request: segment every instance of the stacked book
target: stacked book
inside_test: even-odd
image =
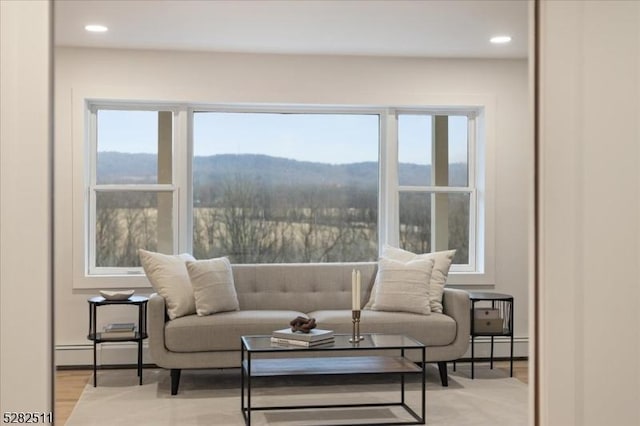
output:
[[[331,330],[326,330],[314,328],[307,333],[299,331],[293,331],[289,328],[285,329],[273,331],[271,341],[274,344],[286,346],[293,346],[310,347],[327,344],[330,344],[334,342],[334,332]]]
[[[114,323],[106,325],[101,335],[101,339],[121,339],[134,338],[136,334],[136,328],[134,323]]]

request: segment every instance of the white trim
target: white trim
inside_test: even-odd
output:
[[[386,244],[397,247],[399,243],[398,224],[399,213],[398,198],[398,155],[397,132],[397,114],[389,109],[381,117],[380,169],[379,200],[379,255],[382,251],[382,247]]]
[[[89,189],[95,192],[172,192],[177,190],[177,186],[170,184],[106,184],[102,185],[94,185]]]
[[[185,188],[180,192],[178,197],[180,205],[176,213],[178,216],[178,224],[176,240],[178,244],[178,253],[187,252],[193,245],[193,215],[191,207],[193,204],[193,186],[192,177],[193,163],[192,159],[193,153],[193,108],[188,108],[178,113],[177,121],[175,152],[175,160],[181,164],[187,164],[182,168],[183,172],[175,174],[176,182],[179,188]],[[181,234],[179,232],[180,228],[188,231]],[[173,169],[177,172],[179,168]]]
[[[85,264],[83,268],[85,277],[109,277],[140,275],[144,274],[141,267],[106,267],[96,266],[96,206],[98,193],[115,192],[150,192],[154,193],[167,192],[172,192],[172,243],[174,252],[178,245],[179,225],[178,220],[181,216],[179,211],[180,203],[178,198],[179,188],[176,184],[176,171],[183,169],[176,167],[180,164],[176,158],[176,147],[178,138],[177,117],[180,108],[174,105],[168,106],[164,104],[152,104],[141,102],[107,101],[92,101],[86,99],[82,102],[86,105],[88,128],[83,145],[87,152],[89,167],[85,167],[85,178],[86,192],[82,191],[88,202],[85,209],[86,235],[84,256]],[[171,146],[172,178],[172,184],[97,184],[97,114],[99,110],[140,111],[167,111],[172,112],[172,142]]]
[[[369,106],[355,105],[351,106],[339,105],[328,105],[324,104],[320,105],[306,104],[241,104],[237,103],[231,104],[193,104],[189,103],[188,109],[193,112],[219,112],[242,113],[282,113],[291,114],[294,109],[296,114],[346,114],[361,115],[365,114],[374,115],[384,115],[388,110],[386,107],[376,106]]]
[[[119,342],[117,343],[103,343],[98,345],[96,354],[97,354],[98,365],[106,364],[111,365],[131,365],[137,362],[136,352],[138,345],[134,342]],[[93,366],[93,343],[83,343],[81,344],[55,345],[55,366]],[[477,359],[488,356],[490,349],[490,337],[475,337],[476,369],[488,368],[484,362],[477,361]],[[494,357],[508,357],[510,350],[510,337],[496,336],[494,340]],[[529,353],[530,338],[526,336],[515,336],[514,341],[514,357],[527,357]],[[150,354],[147,339],[143,343],[143,364],[153,363]],[[457,366],[465,365],[469,360],[471,351],[470,345],[468,351],[460,358],[464,359]]]
[[[473,188],[470,194],[469,207],[470,216],[469,221],[469,243],[468,254],[471,271],[481,272],[484,267],[482,262],[477,258],[478,254],[484,252],[484,247],[478,247],[479,241],[477,233],[482,227],[478,221],[479,216],[482,215],[480,211],[490,207],[478,203],[477,192],[477,180],[476,170],[479,170],[477,166],[479,160],[476,154],[476,146],[479,129],[477,125],[477,112],[468,116],[467,126],[468,144],[468,170],[467,183],[469,187]]]
[[[468,264],[452,264],[451,269],[452,276],[459,273],[473,274],[478,277],[483,273],[484,267],[483,263],[477,258],[478,254],[484,252],[485,247],[478,245],[481,239],[476,236],[477,230],[482,229],[478,221],[482,210],[489,207],[478,203],[476,183],[478,180],[476,174],[476,167],[480,160],[476,155],[476,137],[480,130],[476,119],[480,111],[479,107],[470,107],[462,111],[458,107],[454,108],[435,109],[421,108],[400,109],[396,110],[396,118],[398,114],[408,115],[415,115],[422,114],[434,117],[438,115],[457,116],[467,116],[467,145],[468,155],[467,182],[468,186],[464,187],[423,185],[398,185],[396,190],[399,196],[399,192],[430,193],[456,193],[469,194],[469,219]],[[396,229],[392,234],[398,234],[400,229]],[[398,142],[396,138],[395,143],[397,150]],[[472,281],[465,284],[473,285]],[[399,220],[396,224],[399,228]],[[435,246],[432,240],[431,245]]]
[[[475,337],[475,344],[474,353],[476,360],[476,368],[485,368],[486,363],[478,361],[478,358],[488,357],[490,353],[490,348],[491,338],[486,336]],[[499,357],[508,357],[510,352],[510,337],[506,336],[494,336],[494,358]],[[514,357],[525,357],[529,355],[529,350],[530,338],[526,336],[514,336]],[[471,353],[471,342],[467,351],[461,358],[469,358],[462,361],[465,362],[470,361]]]
[[[98,365],[134,365],[137,361],[137,344],[133,342],[126,342],[110,343],[98,344],[96,355],[97,354]],[[55,366],[93,366],[93,343],[83,343],[81,344],[55,345]],[[508,357],[510,349],[510,338],[497,335],[494,339],[494,357]],[[527,357],[529,353],[530,338],[526,336],[515,336],[514,341],[514,357]],[[475,337],[475,353],[476,359],[488,356],[490,348],[490,337]],[[144,340],[143,345],[143,364],[153,363],[148,346],[148,340]],[[471,347],[462,357],[462,360],[458,367],[467,363],[471,353]],[[485,363],[476,360],[476,369],[488,368]]]
[[[135,365],[137,362],[137,343],[133,342],[105,342],[97,345],[96,352],[97,366],[106,365]],[[55,345],[55,367],[68,366],[93,366],[93,343],[86,343],[88,344]],[[148,345],[148,341],[143,341],[143,364],[148,364],[153,362],[151,358]],[[145,374],[143,371],[143,378]]]
[[[420,192],[427,193],[425,192],[434,193],[472,193],[476,190],[472,187],[461,187],[429,186],[413,186],[399,185],[396,189],[400,192]]]
[[[96,227],[91,225],[96,223],[96,209],[90,207],[96,205],[96,193],[90,189],[96,185],[96,173],[92,173],[97,167],[97,107],[87,103],[87,116],[88,126],[86,137],[86,141],[83,145],[88,147],[87,152],[87,156],[89,160],[89,166],[85,172],[86,192],[83,193],[88,200],[88,204],[86,208],[86,215],[87,219],[86,228],[88,239],[85,243],[85,273],[90,275],[92,267],[96,264]]]

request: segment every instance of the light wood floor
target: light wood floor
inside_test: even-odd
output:
[[[92,377],[92,370],[88,369],[82,370],[60,370],[56,372],[55,424],[60,425],[65,424],[82,393],[86,384],[91,383]],[[527,361],[515,361],[513,374],[515,378],[525,383],[529,383],[529,370]],[[500,361],[494,363],[494,367],[508,372],[509,366],[509,361]],[[486,368],[486,363],[478,363],[475,368]]]
[[[64,425],[73,410],[85,387],[92,377],[92,370],[60,370],[56,372],[55,395],[55,410],[54,412],[56,425]]]

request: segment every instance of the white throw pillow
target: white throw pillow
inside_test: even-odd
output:
[[[174,319],[183,316],[195,313],[196,312],[194,295],[190,279],[187,270],[185,262],[189,260],[196,260],[190,254],[170,255],[157,253],[139,249],[138,252],[144,271],[154,290],[164,298],[167,306],[167,313],[170,319]]]
[[[422,254],[417,254],[398,248],[387,245],[383,247],[382,257],[384,257],[400,261],[408,261],[416,258],[431,259],[435,260],[430,280],[430,300],[431,312],[442,313],[443,309],[442,301],[444,290],[447,280],[450,267],[456,251],[455,249],[451,250]],[[374,283],[369,301],[364,309],[370,309],[375,301],[377,286],[377,277]]]
[[[382,257],[379,261],[377,276],[378,283],[376,297],[371,309],[383,311],[395,311],[416,313],[426,315],[431,313],[429,293],[429,285],[434,259],[415,259],[405,262]]]
[[[189,261],[186,262],[187,269],[193,289],[195,298],[196,313],[200,316],[204,316],[219,312],[234,311],[239,310],[239,304],[235,288],[231,265],[227,257],[224,257],[207,260]]]

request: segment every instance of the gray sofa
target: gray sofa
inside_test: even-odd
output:
[[[351,273],[355,267],[362,273],[362,307],[368,302],[378,263],[286,264],[233,265],[233,274],[240,307],[239,311],[219,313],[207,316],[190,315],[171,320],[167,318],[164,299],[156,293],[151,296],[148,308],[148,328],[151,357],[158,366],[171,370],[171,394],[177,394],[181,369],[194,369],[238,367],[240,363],[240,335],[270,334],[273,330],[286,328],[291,320],[298,316],[316,317],[318,328],[331,329],[338,333],[351,333]],[[426,357],[428,362],[437,362],[443,387],[447,385],[447,362],[460,358],[468,349],[470,330],[470,304],[468,294],[464,291],[446,288],[443,297],[444,314],[421,315],[411,313],[362,310],[361,333],[388,333],[405,334],[427,345]]]

